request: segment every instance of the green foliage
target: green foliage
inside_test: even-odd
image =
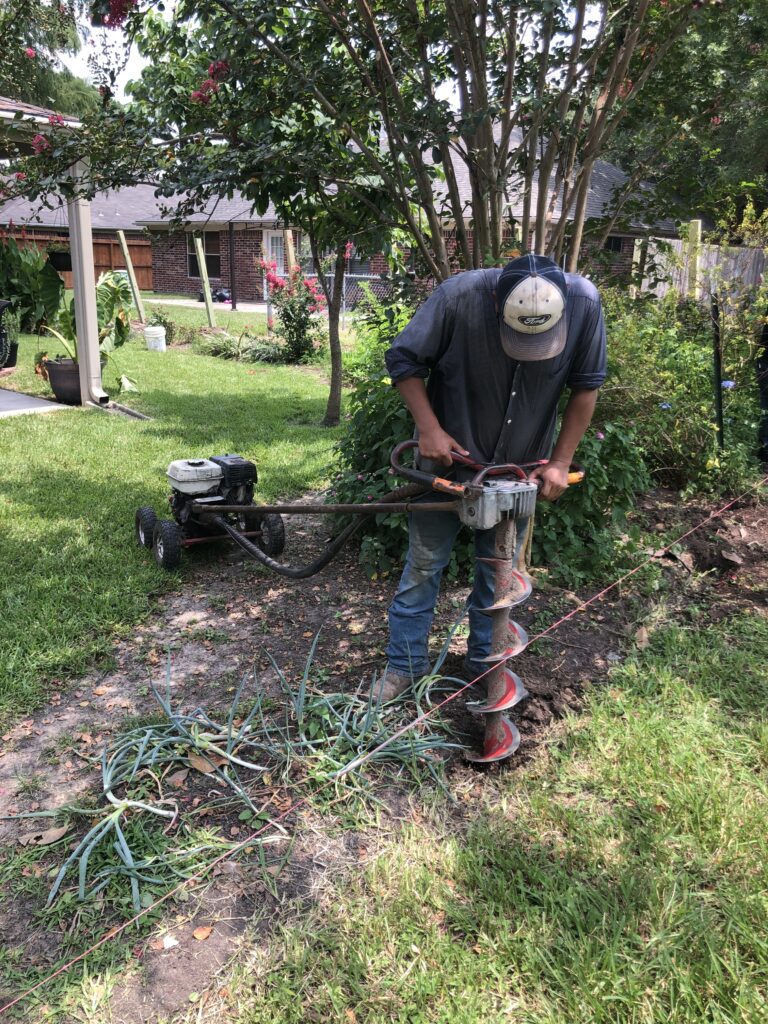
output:
[[[168,314],[161,309],[155,309],[146,322],[147,326],[156,326],[165,328],[165,338],[167,347],[173,345],[177,333],[177,324]]]
[[[590,430],[579,445],[578,458],[586,472],[585,481],[571,488],[556,502],[540,502],[537,507],[533,544],[533,564],[548,565],[554,578],[571,586],[593,578],[610,566],[617,556],[617,527],[623,527],[626,515],[634,505],[636,494],[648,488],[650,481],[633,429],[607,422],[599,431]]]
[[[15,239],[0,234],[0,296],[12,302],[11,310],[18,316],[21,329],[27,331],[37,331],[45,322],[53,319],[59,307],[64,288],[62,279],[39,250],[34,246],[19,245]]]
[[[290,357],[285,345],[278,341],[262,337],[254,337],[249,331],[244,331],[238,337],[228,334],[207,335],[198,348],[204,354],[239,362],[256,362],[274,364],[292,364],[296,361]]]
[[[96,301],[100,351],[106,359],[127,341],[131,333],[129,312],[132,304],[132,295],[129,282],[123,274],[111,271],[101,274],[96,286]],[[57,312],[56,327],[46,326],[46,330],[62,344],[69,358],[77,361],[77,334],[74,297]],[[121,392],[136,390],[135,380],[125,375],[120,375],[119,386]],[[47,353],[39,353],[42,360]]]
[[[748,300],[730,303],[722,322],[723,379],[727,387],[721,387],[725,425],[725,448],[719,452],[716,439],[711,317],[707,308],[689,301],[680,303],[672,292],[661,304],[646,298],[635,302],[611,293],[605,295],[609,324],[609,377],[598,404],[600,418],[634,429],[641,454],[654,478],[662,484],[694,492],[723,493],[743,486],[754,466],[750,455],[755,448],[759,413],[753,366],[756,349],[756,329],[768,301],[768,295],[749,296]]]
[[[330,493],[331,500],[342,502],[363,502],[382,495],[401,483],[389,473],[389,454],[396,444],[412,435],[413,425],[410,415],[389,378],[384,363],[384,353],[396,335],[407,323],[414,309],[403,301],[392,305],[379,301],[368,288],[366,302],[359,308],[356,322],[359,344],[354,356],[347,364],[347,374],[353,385],[345,418],[346,429],[336,448],[340,469]],[[369,573],[388,570],[398,563],[407,542],[407,525],[404,517],[382,515],[364,529],[361,545],[361,561]]]

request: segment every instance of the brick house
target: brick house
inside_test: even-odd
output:
[[[203,212],[190,216],[183,231],[173,231],[161,217],[142,221],[152,241],[153,285],[155,291],[197,295],[202,288],[192,240],[194,231],[202,234],[207,268],[212,287],[232,288],[231,259],[235,267],[235,292],[238,300],[261,300],[265,298],[259,262],[262,258],[275,262],[282,271],[286,268],[282,227],[271,206],[263,215],[251,214],[249,202],[237,194],[231,199],[219,199]],[[651,227],[656,236],[677,237],[676,225],[669,220],[649,224],[635,219],[628,227],[612,231],[598,255],[587,240],[582,252],[585,264],[617,280],[627,279],[632,269],[637,239],[646,237]],[[614,193],[626,179],[624,173],[609,163],[597,160],[594,168],[587,204],[587,220],[603,218],[610,208]],[[351,259],[348,273],[352,275],[385,275],[388,268],[385,258],[380,255],[368,260]],[[457,163],[455,169],[459,190],[468,200],[471,190],[466,168]],[[522,199],[510,203],[508,214],[519,221],[522,216]],[[298,253],[301,247],[301,235],[294,230],[294,243]],[[446,224],[446,237],[455,233],[450,224]],[[557,205],[553,214],[558,217],[560,212]],[[532,203],[535,209],[535,188]]]

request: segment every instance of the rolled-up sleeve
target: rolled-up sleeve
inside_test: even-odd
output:
[[[385,362],[393,384],[411,377],[427,378],[432,367],[436,365],[446,348],[450,334],[452,315],[450,303],[442,287],[438,287],[419,308],[404,329],[398,334],[385,354]]]
[[[601,303],[590,299],[586,299],[580,343],[568,376],[567,385],[571,390],[595,390],[601,387],[605,380],[607,372],[606,361],[606,335]]]

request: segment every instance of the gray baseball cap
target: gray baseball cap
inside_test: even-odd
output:
[[[496,287],[496,293],[502,346],[509,357],[523,361],[545,360],[561,354],[565,346],[568,327],[566,315],[567,286],[564,273],[553,260],[548,257],[528,253],[511,261],[501,272]]]

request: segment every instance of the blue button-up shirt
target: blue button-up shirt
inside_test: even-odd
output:
[[[579,275],[566,274],[568,335],[564,351],[554,358],[538,361],[518,361],[506,356],[501,345],[494,293],[500,269],[465,271],[443,282],[420,307],[404,330],[396,337],[385,358],[393,384],[414,376],[425,378],[429,400],[442,428],[481,462],[529,462],[548,457],[554,441],[559,397],[565,388],[590,391],[600,387],[606,376],[606,337],[599,294],[593,284]]]

